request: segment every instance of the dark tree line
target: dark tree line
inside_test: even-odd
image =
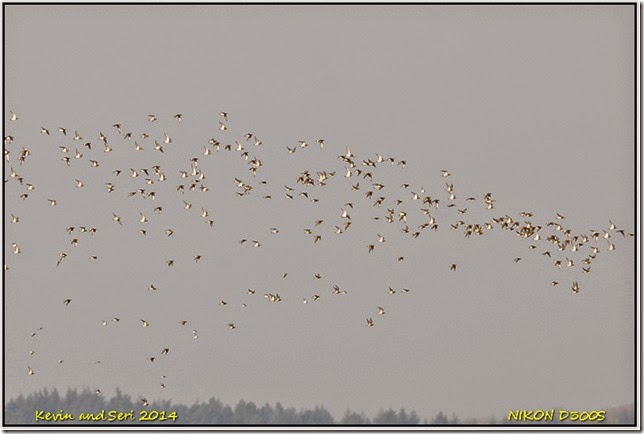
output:
[[[108,399],[87,389],[79,392],[72,388],[63,396],[56,390],[51,391],[45,389],[25,397],[21,395],[5,404],[4,413],[4,421],[6,425],[44,424],[42,425],[85,424],[105,424],[114,425],[137,424],[162,424],[169,427],[173,424],[192,425],[331,425],[335,424],[352,425],[411,425],[421,423],[414,411],[398,410],[381,410],[372,420],[364,415],[347,410],[338,422],[323,406],[316,406],[312,409],[297,409],[280,404],[259,406],[252,402],[241,400],[234,406],[226,405],[214,398],[189,406],[182,404],[175,404],[170,401],[151,401],[144,407],[141,401],[117,390],[115,395]],[[78,415],[82,413],[99,413],[103,410],[127,413],[134,410],[135,421],[80,421]],[[166,417],[176,411],[177,419],[160,422],[140,422],[138,418],[142,410],[149,412],[164,410]],[[62,411],[74,415],[74,419],[56,422],[43,420],[36,422],[36,410],[58,414]]]
[[[377,425],[480,425],[514,424],[507,420],[507,416],[498,418],[493,417],[483,420],[472,418],[462,420],[454,414],[447,416],[441,411],[432,418],[421,420],[415,411],[386,409],[378,411],[373,418],[347,409],[338,421],[322,406],[316,406],[312,409],[297,409],[280,404],[259,406],[252,402],[241,400],[233,406],[226,405],[214,398],[188,406],[183,404],[175,404],[167,400],[149,402],[146,407],[138,397],[133,398],[117,389],[115,395],[109,398],[86,389],[80,392],[70,388],[63,396],[55,389],[51,391],[45,389],[27,396],[20,395],[6,403],[4,409],[4,425],[29,425],[38,424],[59,426],[65,424],[103,424],[112,426],[125,425],[149,425],[156,424],[170,427],[174,424],[189,425]],[[635,418],[634,405],[630,404],[606,409],[606,418],[603,425],[633,425]],[[80,421],[78,417],[81,413],[99,414],[102,410],[126,413],[133,411],[134,421]],[[164,412],[168,416],[175,412],[178,417],[174,422],[170,419],[165,421],[145,422],[137,420],[142,410]],[[58,415],[62,411],[74,415],[74,419],[62,422],[44,421],[36,421],[36,411],[50,412]],[[534,424],[561,424],[561,422],[542,422]]]

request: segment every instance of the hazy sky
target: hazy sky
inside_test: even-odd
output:
[[[629,5],[517,6],[47,6],[5,5],[5,134],[15,136],[5,168],[5,316],[5,387],[7,399],[44,388],[93,387],[110,396],[117,387],[131,395],[190,404],[213,396],[231,405],[241,399],[306,408],[321,403],[339,418],[347,407],[371,416],[380,408],[407,408],[428,419],[440,411],[465,417],[504,416],[509,409],[558,407],[590,411],[634,401],[634,240],[610,230],[616,250],[609,253],[606,239],[590,240],[578,252],[562,251],[544,239],[556,230],[545,224],[555,220],[574,235],[609,229],[609,219],[627,232],[634,232],[634,7]],[[449,226],[460,220],[480,224],[505,215],[544,226],[540,242],[521,238],[498,227],[469,238]],[[440,199],[440,208],[431,210],[440,228],[410,237],[427,218],[411,192]],[[349,145],[358,169],[371,171],[380,191],[363,177],[344,178],[346,164],[338,158]],[[198,157],[209,192],[188,191],[190,157]],[[304,186],[295,180],[303,172],[337,171],[325,186]],[[234,146],[235,139],[264,163],[254,179]],[[377,154],[408,162],[406,167],[379,162],[376,168],[360,164]],[[118,122],[145,149],[138,151],[111,126]],[[234,147],[204,156],[210,137]],[[235,176],[254,186],[249,196],[236,196]],[[601,248],[588,273],[581,272],[591,245]],[[348,209],[353,225],[341,235],[334,231],[344,224],[341,208]],[[156,201],[126,194],[139,188],[156,192]],[[445,181],[454,184],[456,206],[449,209]],[[410,234],[402,234],[398,212],[407,211]],[[169,180],[160,183],[150,168],[159,164]],[[166,132],[173,139],[160,154],[153,141],[162,142]],[[219,131],[220,111],[228,112],[227,131]],[[491,191],[495,209],[486,210],[482,196]],[[130,169],[149,168],[150,176],[131,177]],[[31,152],[23,166],[16,160],[23,146]],[[113,152],[104,154],[99,132],[104,133]],[[71,167],[65,165],[59,145],[68,147]],[[264,293],[279,293],[283,302],[270,303]],[[396,222],[386,223],[386,209],[394,207]],[[243,139],[246,132],[255,133],[262,145]],[[78,226],[96,227],[97,234],[79,233]],[[294,200],[286,200],[284,184],[294,188]],[[311,144],[289,155],[300,139]],[[26,185],[8,176],[13,166]],[[379,209],[372,204],[379,195],[387,198]],[[581,284],[579,295],[570,290],[574,280]],[[565,261],[561,271],[552,266],[557,258]],[[205,208],[213,227],[199,214]],[[332,293],[337,283],[347,294]],[[183,113],[181,125],[171,117]],[[68,256],[56,267],[60,252]],[[74,129],[84,137],[74,142]],[[150,220],[140,224],[140,211]],[[22,253],[12,254],[14,241]],[[20,117],[11,122],[9,109]]]

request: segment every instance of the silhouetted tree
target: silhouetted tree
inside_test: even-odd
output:
[[[320,406],[316,406],[314,410],[304,410],[301,415],[301,424],[306,425],[330,425],[335,423],[335,422],[332,416],[327,410]]]
[[[125,412],[130,410],[132,407],[132,401],[129,395],[123,394],[121,390],[117,388],[113,397],[108,401],[107,406],[108,407],[117,411]]]
[[[370,420],[362,414],[358,414],[347,409],[344,414],[341,420],[340,419],[340,424],[347,425],[365,425],[370,424]]]
[[[397,424],[398,419],[394,410],[392,409],[384,410],[380,409],[377,413],[372,422],[377,425],[384,425]]]
[[[432,422],[433,425],[447,425],[449,422],[447,418],[443,413],[441,410],[433,419]]]
[[[413,425],[417,425],[420,423],[420,419],[415,410],[412,410],[408,417],[408,424]]]

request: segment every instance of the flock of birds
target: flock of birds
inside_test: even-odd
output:
[[[440,229],[459,233],[466,238],[483,236],[495,230],[506,231],[525,241],[529,250],[551,261],[555,269],[580,268],[582,274],[590,273],[592,264],[602,252],[616,250],[615,239],[635,236],[609,221],[605,228],[578,233],[566,227],[566,217],[558,213],[547,222],[535,222],[533,212],[525,211],[515,215],[496,215],[494,198],[490,192],[480,197],[461,197],[453,184],[450,171],[443,170],[435,175],[444,187],[431,193],[421,186],[405,182],[399,185],[385,184],[383,166],[389,166],[404,173],[406,161],[395,157],[376,154],[359,159],[348,147],[337,156],[335,166],[324,170],[300,172],[290,185],[275,186],[264,175],[263,152],[283,153],[285,157],[316,147],[329,153],[324,138],[311,141],[301,140],[285,148],[266,145],[251,131],[236,138],[229,132],[229,114],[223,111],[215,122],[217,134],[199,145],[200,150],[183,163],[167,157],[169,148],[185,145],[151,125],[158,125],[159,119],[152,113],[147,118],[148,132],[128,132],[121,123],[112,124],[106,135],[100,132],[91,139],[78,131],[62,127],[54,128],[41,127],[40,132],[53,147],[58,147],[59,161],[51,163],[67,166],[75,189],[82,189],[90,181],[77,173],[76,168],[86,166],[79,171],[86,175],[105,164],[100,156],[113,152],[124,154],[130,152],[149,157],[148,167],[127,167],[128,158],[119,159],[120,166],[111,167],[110,179],[100,179],[106,196],[117,201],[145,200],[137,216],[126,215],[117,209],[93,226],[79,226],[75,224],[60,228],[69,238],[52,261],[58,269],[64,267],[77,246],[100,231],[123,227],[135,227],[142,238],[150,235],[150,221],[162,215],[169,209],[190,211],[206,230],[216,230],[217,224],[208,205],[208,171],[204,162],[222,153],[236,156],[247,168],[229,181],[239,201],[251,197],[263,200],[306,201],[314,205],[320,201],[316,193],[330,183],[344,184],[351,197],[338,209],[334,221],[319,217],[300,229],[313,246],[323,243],[331,236],[342,236],[353,229],[357,219],[351,217],[355,209],[369,210],[372,227],[394,225],[402,236],[417,239]],[[27,174],[32,151],[11,134],[4,137],[4,154],[9,175],[5,181],[20,190],[15,202],[42,201],[52,207],[64,207],[65,203],[50,192],[45,197],[39,193],[48,187],[34,185]],[[370,256],[387,244],[386,230],[375,230],[371,239],[364,241],[364,255]],[[243,293],[244,298],[263,296],[268,303],[281,303],[283,296],[276,291],[256,294],[256,289],[246,288]],[[254,249],[262,248],[264,241],[255,235],[239,239],[239,244]],[[365,327],[375,327],[374,317],[386,315],[384,306],[374,306],[372,314],[363,319]],[[202,259],[202,253],[188,258],[169,258],[159,266],[174,267],[176,261],[189,259],[198,264]],[[7,200],[11,225],[19,225],[21,221],[13,203]],[[478,221],[468,221],[474,207],[485,210],[487,217]],[[343,296],[351,292],[336,283],[330,288],[330,296]],[[313,303],[325,295],[321,292],[301,297],[302,304]],[[13,256],[18,257],[23,253],[18,239],[11,242]],[[573,294],[579,294],[582,289],[577,279],[567,284]],[[410,288],[383,288],[388,294],[409,293]],[[459,264],[447,261],[444,265],[448,272],[458,272]],[[164,347],[159,354],[148,358],[150,363],[169,353],[170,347]],[[174,194],[163,193],[158,185],[171,183]],[[165,237],[177,237],[171,224],[162,231]],[[279,227],[266,227],[266,237],[280,234]],[[119,315],[102,321],[100,326],[121,322]],[[392,264],[405,261],[405,255],[392,254]],[[183,114],[177,114],[169,121],[181,126]],[[138,318],[139,327],[152,327],[146,319]],[[11,111],[10,123],[20,123],[20,117]],[[101,261],[100,255],[92,254],[86,260]],[[146,289],[153,293],[159,290],[152,282]],[[548,282],[554,287],[562,282],[559,277]],[[20,260],[12,258],[4,266],[5,273],[10,270],[10,262]],[[74,301],[66,297],[61,301],[66,307]],[[233,302],[222,299],[217,303],[223,307]],[[236,330],[236,322],[228,322],[226,328]],[[198,329],[192,329],[192,338],[199,339]],[[182,318],[178,323],[182,328],[190,323]],[[26,374],[36,375],[29,363]],[[315,272],[313,278],[321,281],[322,274]],[[148,406],[147,400],[142,396],[141,405]],[[9,229],[10,236],[20,234]],[[524,258],[514,257],[515,264]]]

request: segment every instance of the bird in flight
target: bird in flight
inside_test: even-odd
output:
[[[147,120],[157,124],[145,124],[145,117],[141,121],[151,129],[146,132],[133,130],[123,134],[125,122],[113,124],[118,134],[108,141],[108,136],[98,133],[99,140],[104,143],[104,153],[90,142],[85,143],[86,150],[71,151],[71,134],[67,138],[67,128],[58,127],[59,134],[49,138],[60,142],[52,145],[54,158],[62,158],[68,167],[58,166],[68,174],[65,187],[81,200],[91,192],[94,185],[98,185],[103,194],[110,193],[105,198],[112,202],[126,200],[130,203],[129,208],[121,207],[108,208],[96,222],[82,221],[93,214],[77,212],[82,208],[67,208],[70,201],[66,195],[58,198],[64,201],[59,204],[55,199],[48,199],[51,206],[60,205],[52,217],[63,217],[65,211],[69,211],[69,219],[63,228],[68,225],[68,236],[60,242],[74,245],[69,254],[61,252],[55,264],[58,268],[66,257],[70,266],[75,266],[74,254],[82,250],[81,255],[98,254],[89,256],[92,267],[102,266],[105,258],[110,256],[109,252],[101,253],[101,239],[109,241],[111,235],[116,233],[120,236],[132,235],[137,230],[146,237],[135,236],[136,242],[151,243],[147,246],[153,250],[175,252],[166,254],[173,259],[166,259],[164,268],[161,262],[164,258],[150,256],[150,266],[157,266],[156,270],[148,268],[147,252],[139,251],[141,260],[145,262],[145,267],[134,270],[144,270],[158,277],[143,279],[143,285],[153,279],[164,288],[159,293],[154,283],[146,288],[155,294],[148,297],[167,297],[168,292],[161,273],[173,273],[174,278],[181,278],[181,273],[189,273],[183,268],[225,265],[217,263],[217,255],[200,263],[202,255],[210,257],[211,249],[226,249],[224,242],[228,230],[222,216],[221,233],[214,225],[214,220],[209,220],[211,213],[229,211],[225,204],[216,208],[217,200],[215,188],[209,189],[205,181],[208,176],[215,178],[218,163],[233,171],[224,176],[234,178],[234,183],[221,184],[222,188],[227,186],[232,197],[253,205],[253,198],[272,198],[270,202],[260,201],[282,208],[288,217],[286,221],[269,221],[274,218],[269,210],[257,213],[257,221],[262,222],[259,230],[261,235],[268,228],[271,234],[280,236],[271,237],[263,243],[253,239],[263,237],[252,232],[245,232],[246,238],[241,239],[240,244],[249,243],[244,247],[253,246],[249,253],[243,248],[236,255],[250,254],[260,259],[265,253],[281,255],[289,253],[289,249],[283,250],[284,242],[289,243],[297,237],[308,241],[310,235],[314,245],[325,236],[330,240],[315,247],[316,263],[325,263],[324,251],[339,246],[351,255],[351,246],[357,247],[356,255],[362,255],[378,267],[381,252],[395,246],[398,251],[384,256],[386,261],[393,261],[393,257],[399,263],[398,267],[406,267],[413,259],[411,253],[404,250],[406,241],[410,240],[418,246],[428,240],[426,245],[431,246],[430,238],[438,228],[438,219],[443,219],[441,229],[449,223],[456,232],[464,231],[467,238],[474,239],[478,235],[493,233],[500,229],[515,233],[519,239],[528,239],[529,253],[534,249],[537,258],[542,255],[549,257],[548,261],[554,261],[558,271],[550,269],[554,273],[590,273],[591,265],[600,249],[586,244],[591,240],[597,241],[601,236],[607,241],[606,250],[612,251],[628,233],[610,220],[600,230],[578,234],[564,226],[566,220],[562,214],[556,212],[556,219],[548,224],[539,222],[537,213],[523,211],[510,215],[489,215],[495,204],[491,193],[486,193],[480,206],[476,197],[459,192],[458,199],[455,193],[458,187],[442,178],[454,179],[448,170],[441,170],[438,186],[441,191],[444,184],[447,192],[442,199],[448,206],[438,207],[444,203],[428,194],[422,184],[407,178],[405,171],[406,161],[378,153],[373,156],[359,158],[346,146],[346,152],[340,151],[338,157],[329,159],[322,152],[318,153],[310,143],[317,143],[321,148],[334,149],[333,144],[322,139],[312,142],[310,138],[298,141],[286,147],[289,154],[294,154],[298,150],[298,157],[288,157],[290,168],[297,169],[292,178],[276,179],[263,178],[264,162],[268,165],[271,159],[267,153],[275,152],[275,159],[284,154],[282,145],[271,147],[270,143],[263,144],[256,134],[250,132],[233,137],[237,131],[229,121],[228,112],[220,112],[221,118],[211,119],[209,129],[219,128],[213,134],[218,134],[217,138],[204,138],[202,144],[192,139],[195,143],[184,142],[179,132],[183,132],[182,114],[178,113],[167,120],[171,127],[165,127],[155,114],[149,114]],[[266,279],[265,283],[269,288],[257,290],[271,303],[281,302],[282,298],[276,291],[285,294],[284,302],[277,306],[260,303],[263,310],[290,309],[301,304],[290,304],[289,294],[293,294],[296,301],[299,295],[308,308],[319,309],[332,308],[332,303],[340,303],[352,297],[327,297],[319,303],[311,305],[329,290],[333,295],[348,294],[339,284],[332,283],[324,289],[317,287],[310,293],[296,294],[299,276],[305,283],[318,285],[323,283],[322,273],[310,268],[300,270],[292,267],[289,280],[285,280],[288,273],[281,273],[284,269],[271,272],[276,275],[281,274],[283,278],[279,289],[268,289],[276,282]],[[24,178],[11,167],[8,182],[27,191],[20,191],[11,197],[27,199],[29,195],[46,198],[51,192],[43,196],[38,196],[41,187],[33,193],[34,187],[29,182],[29,151],[24,147],[22,151],[9,153],[9,149],[5,149],[5,159],[18,159]],[[247,307],[236,297],[243,297],[248,303],[247,314],[253,314],[253,298],[246,298],[243,294],[246,284],[242,281],[240,288],[212,288],[216,301],[221,307],[221,314],[233,315],[240,306]],[[194,226],[196,230],[207,231],[203,239],[191,244],[194,240],[184,238],[184,231],[180,230],[172,240],[167,239],[175,233],[173,229],[165,229],[166,238],[161,234],[162,228],[174,225],[167,222],[158,227],[156,223],[176,217],[170,212],[162,213],[163,207],[167,210],[182,207],[180,224],[186,223],[189,227],[200,219],[214,229],[206,228],[201,222]],[[91,326],[100,328],[102,333],[109,333],[113,330],[107,324],[118,323],[121,331],[128,332],[122,327],[136,327],[136,323],[123,316],[123,322],[119,323],[119,319],[97,321]],[[397,297],[414,299],[417,291],[393,283],[396,288],[388,287],[387,295],[398,295],[390,300],[397,303],[406,301]],[[32,212],[24,207],[12,210],[24,218],[20,225],[11,226],[11,230],[30,229],[23,226],[30,224]],[[124,228],[120,229],[108,222],[109,212],[118,210],[129,223],[139,213],[138,227],[124,224],[120,216],[112,212],[112,219]],[[165,347],[158,358],[146,357],[154,366],[144,361],[147,370],[161,365],[164,361],[162,356],[168,355],[169,348]],[[240,256],[234,260],[244,266],[240,278],[251,278],[248,258]],[[224,324],[231,330],[235,330],[242,319],[227,317],[221,324],[222,329]],[[187,247],[195,243],[200,254],[195,255],[196,251],[174,250],[175,241]],[[333,268],[318,270],[323,272],[325,282],[339,281],[332,274]],[[528,265],[532,254],[525,253],[520,257],[514,257],[513,262]],[[66,314],[72,314],[84,301],[72,293],[75,305],[71,310],[64,308]],[[549,275],[543,282],[554,286],[567,281],[563,275],[552,281]],[[5,148],[9,148],[12,142],[21,138],[16,133],[16,138],[5,135]],[[388,323],[398,314],[399,308],[389,311],[386,317]],[[385,315],[385,308],[377,305],[377,311],[371,311],[371,315]],[[83,140],[80,134],[69,125],[69,132],[74,131],[73,141]],[[572,281],[572,293],[579,294],[580,288],[578,281]],[[140,316],[148,316],[150,306],[142,306]],[[65,267],[55,269],[61,276],[72,269]],[[21,253],[20,247],[15,242],[11,245],[15,254]],[[366,327],[374,327],[374,320],[370,316],[366,320]],[[152,317],[155,327],[163,327],[162,321]],[[192,317],[178,322],[182,326],[194,321]],[[19,223],[20,219],[12,213],[10,223]],[[395,171],[401,178],[389,177],[388,171]],[[50,131],[41,126],[40,133],[50,136]],[[248,288],[245,293],[250,296],[255,295],[256,290]],[[127,172],[130,167],[131,176],[120,177],[121,171]],[[140,318],[141,327],[151,326],[146,320]],[[451,272],[457,270],[456,262],[448,265]],[[63,300],[64,306],[70,306],[72,297]],[[84,157],[89,166],[98,170],[89,169],[85,163],[77,165]],[[376,290],[376,297],[384,296],[384,290]],[[193,328],[192,335],[195,340],[199,337],[197,330]],[[329,230],[343,237],[327,236]],[[89,228],[93,224],[101,228],[101,233],[96,234],[96,227]],[[19,117],[11,111],[11,120],[16,121]],[[102,161],[94,160],[96,154],[103,155]],[[575,269],[573,259],[583,264]],[[145,398],[140,398],[143,406],[149,405]],[[106,222],[106,232],[102,231],[101,222]],[[190,266],[189,258],[200,265]],[[377,244],[380,252],[372,255]],[[587,257],[583,256],[586,250],[593,253]],[[309,227],[310,222],[314,222],[315,231]],[[362,296],[355,299],[356,303],[364,300]],[[315,160],[304,161],[315,154]],[[236,331],[236,337],[243,338],[243,329],[238,336]],[[197,345],[207,342],[203,341],[192,341]],[[33,371],[28,366],[28,374],[33,376]],[[24,258],[11,256],[12,261]],[[71,180],[75,181],[76,189],[72,188]],[[298,256],[301,252],[303,259],[305,252],[295,251]],[[18,202],[18,205],[29,204],[30,202]],[[568,266],[562,266],[564,257]],[[468,271],[472,269],[469,264],[465,264]],[[10,263],[5,265],[5,270],[9,270]],[[284,197],[280,194],[284,185]],[[353,216],[347,212],[351,207]],[[144,142],[149,138],[150,146]],[[88,233],[95,236],[85,238]],[[199,157],[202,153],[209,158]],[[128,244],[127,251],[133,251]],[[377,193],[385,196],[374,197]],[[184,291],[184,296],[192,295]],[[371,306],[383,303],[378,301]],[[310,163],[315,165],[301,167]],[[315,280],[310,282],[311,274]],[[617,233],[622,235],[619,241]],[[117,315],[126,315],[123,311]],[[151,215],[151,220],[145,215]],[[367,252],[363,250],[366,244]],[[277,245],[277,251],[272,250]],[[339,200],[333,201],[334,196]]]

